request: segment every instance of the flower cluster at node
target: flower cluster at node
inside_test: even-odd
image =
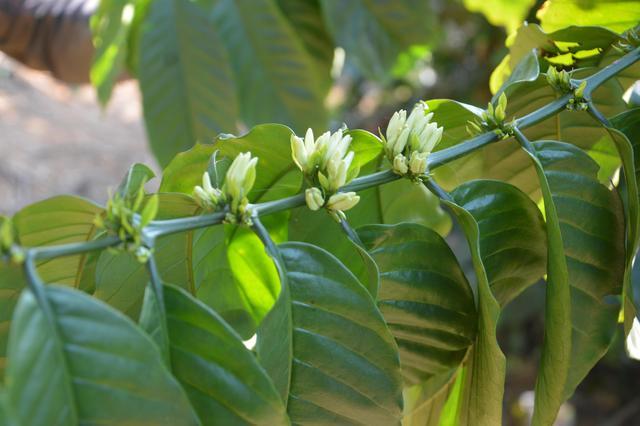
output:
[[[1,216],[0,219],[0,260],[7,262],[20,263],[24,262],[24,252],[16,243],[16,235],[12,220],[9,218]]]
[[[339,130],[333,133],[327,132],[315,139],[312,129],[307,129],[304,139],[295,135],[291,135],[291,147],[293,160],[303,173],[306,181],[309,186],[304,193],[307,206],[312,210],[327,208],[334,218],[339,221],[345,217],[343,212],[352,208],[359,202],[360,198],[355,192],[337,192],[359,174],[359,168],[353,165],[354,153],[349,150],[352,138]]]
[[[426,113],[427,109],[426,104],[418,103],[407,118],[406,110],[401,110],[394,113],[387,127],[386,138],[382,136],[386,156],[392,164],[393,171],[397,174],[408,177],[416,182],[427,172],[427,157],[441,140],[444,129],[431,120],[433,113]]]
[[[498,97],[498,103],[495,107],[490,101],[488,104],[487,110],[484,111],[479,119],[475,121],[469,121],[467,128],[468,133],[473,136],[492,131],[496,133],[499,137],[503,139],[513,135],[513,125],[505,122],[506,118],[507,98],[504,92]]]
[[[118,192],[109,197],[104,214],[96,216],[94,222],[97,227],[117,236],[122,242],[124,248],[134,253],[140,262],[145,263],[151,254],[151,250],[143,246],[142,237],[142,230],[146,226],[155,218],[158,210],[159,201],[157,193],[145,199],[144,181],[140,186],[135,194],[124,194]]]
[[[238,223],[251,224],[248,195],[254,185],[256,178],[256,166],[258,161],[258,157],[253,157],[249,151],[238,155],[233,161],[227,170],[222,188],[214,187],[209,172],[204,172],[202,180],[202,186],[195,186],[193,192],[194,199],[198,205],[207,211],[213,211],[221,209],[227,204],[230,210],[226,216],[225,221],[229,223]]]
[[[546,75],[547,82],[552,86],[555,91],[561,94],[568,94],[572,93],[573,97],[569,101],[566,108],[573,111],[585,111],[588,107],[588,103],[584,97],[584,90],[586,87],[586,81],[583,80],[579,85],[570,79],[570,74],[564,70],[558,71],[554,66],[549,66]]]

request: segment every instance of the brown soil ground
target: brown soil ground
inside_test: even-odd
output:
[[[109,187],[115,187],[130,165],[137,161],[147,164],[157,171],[158,167],[148,150],[141,114],[140,97],[136,83],[132,81],[122,83],[117,87],[107,108],[103,110],[96,101],[95,93],[90,86],[72,87],[58,82],[45,73],[28,69],[5,57],[0,55],[0,214],[11,214],[31,203],[58,194],[73,194],[88,197],[103,204]]]

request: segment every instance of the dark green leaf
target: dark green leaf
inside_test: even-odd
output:
[[[293,424],[322,423],[383,425],[398,424],[402,409],[401,379],[397,347],[370,295],[351,273],[333,256],[320,248],[300,243],[288,243],[280,246],[283,287],[275,306],[263,322],[258,332],[258,357],[287,403],[287,410]]]
[[[364,75],[384,81],[390,76],[389,72],[395,65],[399,55],[415,45],[424,45],[428,43],[433,21],[432,12],[428,3],[420,0],[371,1],[343,0],[338,2],[330,0],[320,0],[326,23],[337,45],[344,47],[348,58],[352,58]]]
[[[233,87],[233,79],[226,52],[203,8],[188,0],[158,0],[152,2],[141,29],[139,52],[140,63],[138,73],[143,99],[145,121],[152,149],[161,165],[166,165],[176,153],[190,148],[198,141],[212,140],[219,132],[236,129],[236,97]]]
[[[221,317],[208,307],[177,287],[166,285],[164,291],[172,371],[184,388],[190,400],[204,425],[222,424],[227,425],[284,425],[289,424],[283,402],[269,378],[250,351],[246,349],[239,337]]]
[[[21,297],[15,312],[11,332],[7,373],[7,411],[17,424],[40,426],[63,424],[109,424],[146,423],[170,425],[175,424],[199,424],[183,390],[164,365],[158,349],[148,337],[124,316],[93,298],[77,291],[57,286],[42,288],[42,299],[38,301],[30,291],[25,291]]]
[[[470,213],[474,218],[479,227],[480,247],[481,256],[487,275],[492,293],[499,303],[503,306],[516,297],[529,286],[541,279],[546,272],[547,243],[544,220],[536,204],[523,193],[511,185],[499,181],[477,180],[463,184],[450,194],[458,205]]]
[[[327,123],[327,115],[323,105],[323,100],[326,94],[326,76],[321,75],[323,70],[318,69],[316,60],[312,58],[290,24],[285,18],[275,2],[270,0],[218,0],[212,10],[213,26],[218,32],[228,51],[235,77],[242,118],[249,126],[272,121],[280,122],[291,126],[300,133],[310,127],[317,129],[325,128]]]
[[[359,228],[358,234],[380,269],[381,279],[377,302],[386,322],[398,345],[403,376],[406,385],[416,385],[437,376],[449,376],[462,362],[469,347],[474,342],[477,325],[477,316],[473,293],[465,276],[454,255],[440,235],[421,225],[407,223],[398,225],[370,225]]]

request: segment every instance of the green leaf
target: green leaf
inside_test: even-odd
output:
[[[473,12],[479,12],[483,14],[491,24],[498,26],[504,26],[509,34],[517,29],[524,21],[529,11],[535,3],[535,0],[519,0],[515,1],[503,0],[494,0],[488,1],[484,0],[464,0],[464,4],[467,9]]]
[[[26,285],[26,281],[21,268],[19,265],[7,264],[0,260],[0,384],[3,379],[7,361],[6,354],[10,327],[13,313],[19,297],[20,293]]]
[[[95,217],[103,211],[101,207],[85,199],[73,196],[57,196],[32,204],[19,211],[13,219],[21,245],[27,247],[44,246],[85,242],[92,240],[96,236],[97,230],[94,221]],[[68,285],[88,291],[92,289],[92,283],[83,280],[83,275],[91,272],[94,265],[87,261],[91,258],[87,253],[39,261],[37,264],[39,273],[44,282],[48,282]]]
[[[192,268],[197,297],[222,315],[243,337],[248,338],[254,333],[257,326],[276,300],[279,288],[276,270],[258,238],[248,229],[232,225],[226,225],[193,231],[193,251]],[[250,151],[259,158],[254,188],[249,195],[249,200],[254,203],[274,200],[296,194],[301,186],[301,174],[293,162],[290,152],[290,137],[292,132],[288,127],[274,124],[266,124],[254,127],[249,133],[237,137],[229,135],[222,136],[212,145],[196,145],[192,150],[178,155],[165,170],[160,190],[190,193],[195,185],[201,185],[202,174],[206,169],[212,155],[217,149],[219,157],[235,158],[241,152]],[[286,240],[288,211],[268,216],[264,221],[272,236],[278,242]]]
[[[228,425],[284,425],[289,424],[283,402],[271,381],[252,353],[246,349],[240,338],[226,322],[216,313],[181,289],[173,286],[164,285],[164,296],[167,315],[168,341],[170,349],[171,369],[184,388],[203,425],[223,424]],[[157,320],[152,329],[153,334],[158,334]]]
[[[304,1],[294,0],[277,0],[277,4],[281,10],[283,15],[290,23],[309,55],[315,62],[315,66],[319,75],[319,83],[322,84],[323,90],[327,90],[331,84],[330,71],[332,66],[334,53],[334,45],[323,20],[322,13],[319,0],[308,0]]]
[[[95,48],[90,74],[91,81],[97,90],[98,98],[102,106],[106,105],[110,97],[112,89],[118,78],[123,71],[125,61],[127,54],[127,44],[129,33],[135,12],[135,2],[127,0],[102,0],[90,21],[93,38],[93,44]]]
[[[610,295],[620,294],[625,265],[624,246],[624,226],[621,203],[617,195],[597,181],[598,166],[586,153],[569,144],[549,141],[535,143],[530,154],[540,179],[544,200],[549,244],[546,311],[545,316],[545,338],[542,355],[541,368],[536,386],[536,405],[533,424],[548,424],[553,421],[562,402],[568,398],[593,366],[606,352],[613,336],[619,307],[608,299]]]
[[[390,72],[401,54],[407,52],[413,45],[426,45],[430,40],[431,29],[435,27],[432,12],[428,3],[420,0],[371,1],[345,0],[338,2],[330,0],[321,0],[322,9],[327,26],[337,44],[345,49],[348,58],[352,59],[366,76],[384,81],[390,77]]]
[[[47,426],[57,424],[114,424],[137,423],[170,424],[199,424],[183,390],[163,364],[159,351],[150,339],[124,316],[89,296],[74,290],[56,286],[40,287],[41,294],[38,300],[29,290],[23,293],[16,309],[10,337],[6,395],[8,411],[17,424]]]
[[[554,31],[572,25],[589,25],[605,27],[620,33],[638,24],[640,20],[640,1],[620,0],[603,0],[586,2],[578,0],[552,0],[546,2],[542,8],[538,11],[537,16],[545,30]]]
[[[397,225],[370,225],[359,228],[358,234],[380,269],[380,289],[377,299],[377,303],[393,336],[398,344],[404,384],[409,386],[421,383],[438,376],[449,376],[462,363],[469,347],[475,339],[477,316],[473,293],[465,276],[454,255],[440,235],[424,226],[406,223]]]
[[[123,197],[135,198],[143,186],[150,180],[155,177],[155,173],[147,166],[141,163],[137,163],[131,166],[115,191]]]
[[[352,274],[331,254],[319,248],[304,243],[288,243],[280,246],[279,251],[282,257],[278,262],[282,272],[282,290],[274,308],[264,320],[258,332],[258,359],[270,375],[280,394],[287,402],[287,409],[292,423],[329,423],[383,425],[398,424],[402,409],[402,383],[396,344],[371,296]]]
[[[448,374],[436,376],[423,384],[405,388],[403,393],[405,404],[405,411],[402,421],[402,426],[425,426],[452,425],[456,423],[457,415],[455,415],[451,418],[446,418],[449,412],[454,411],[457,406],[456,403],[453,410],[449,408],[450,404],[451,395],[456,394],[460,384],[461,374],[456,374],[452,372]]]
[[[480,252],[492,293],[498,302],[503,306],[516,297],[529,286],[541,279],[546,272],[547,243],[544,220],[537,205],[523,193],[511,185],[499,181],[477,180],[461,185],[450,194],[457,204],[472,215],[478,225],[480,241]]]
[[[152,2],[141,29],[139,52],[139,80],[143,98],[145,121],[153,153],[161,165],[166,165],[176,153],[188,149],[198,141],[212,140],[219,132],[232,131],[236,124],[236,97],[233,87],[233,79],[228,57],[214,27],[206,15],[206,11],[190,0],[158,0]]]
[[[327,116],[323,103],[327,88],[325,70],[318,69],[316,62],[307,51],[289,22],[285,18],[274,1],[234,0],[217,0],[211,12],[214,26],[230,54],[230,59],[233,67],[242,118],[248,126],[274,121],[289,125],[299,132],[303,132],[306,128],[323,129],[327,124]]]
[[[467,363],[464,385],[459,396],[461,409],[455,413],[459,415],[457,423],[463,425],[494,425],[501,424],[505,374],[506,365],[505,358],[497,342],[496,331],[497,324],[500,313],[500,305],[492,293],[487,272],[483,263],[481,245],[480,228],[473,215],[460,206],[456,204],[452,198],[445,194],[438,194],[444,204],[448,206],[456,218],[466,237],[477,281],[478,328],[476,341]]]

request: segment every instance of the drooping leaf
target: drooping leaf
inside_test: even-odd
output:
[[[273,0],[220,0],[215,3],[211,13],[213,25],[227,49],[233,67],[242,118],[248,126],[274,121],[286,124],[301,133],[309,127],[320,129],[327,127],[327,116],[323,104],[323,99],[326,93],[326,76],[321,75],[322,71],[316,65],[316,61],[308,52],[289,22],[285,18]]]
[[[492,292],[482,256],[480,228],[473,215],[457,204],[453,199],[438,188],[438,195],[445,205],[449,207],[466,236],[477,281],[477,296],[478,324],[477,337],[466,366],[464,381],[457,397],[459,401],[459,408],[453,411],[456,423],[462,425],[489,425],[501,424],[506,364],[505,358],[497,342],[496,329],[500,313],[500,306]]]
[[[479,228],[480,252],[492,293],[498,302],[503,306],[516,297],[529,286],[541,279],[546,272],[547,243],[544,220],[536,204],[523,193],[511,185],[499,181],[477,180],[463,184],[450,194],[457,204],[473,216]]]
[[[406,223],[397,225],[370,225],[359,228],[358,234],[379,267],[381,280],[377,303],[398,345],[403,376],[406,386],[419,384],[437,376],[450,376],[462,362],[475,338],[477,317],[473,293],[465,276],[454,255],[440,235],[424,226]]]
[[[545,335],[540,372],[536,386],[536,408],[534,412],[534,424],[547,424],[554,420],[561,403],[571,395],[577,385],[607,350],[612,339],[619,307],[607,298],[621,293],[625,263],[624,248],[624,229],[621,203],[617,195],[597,181],[598,166],[586,153],[568,143],[550,142],[536,142],[530,154],[540,179],[544,200],[549,244]]]
[[[219,315],[178,287],[165,285],[163,290],[167,317],[168,339],[172,372],[184,388],[203,425],[223,424],[228,425],[289,425],[284,404],[269,378],[250,351],[246,349],[240,338],[233,330]],[[153,333],[158,334],[159,327],[155,321],[146,321]]]
[[[140,38],[138,75],[143,98],[145,122],[152,150],[161,165],[166,165],[176,153],[190,148],[198,141],[205,142],[211,140],[220,132],[234,130],[236,125],[236,95],[228,56],[204,8],[189,0],[160,0],[151,2],[148,14],[142,25]]]
[[[545,30],[554,31],[572,25],[588,25],[605,27],[616,32],[622,32],[638,24],[640,20],[640,1],[624,0],[585,1],[575,0],[550,0],[538,11],[537,16]]]
[[[326,423],[383,425],[398,424],[402,410],[401,380],[399,361],[396,344],[373,300],[366,290],[357,280],[334,256],[319,248],[304,243],[287,243],[279,246],[282,290],[274,308],[264,320],[258,332],[258,359],[268,372],[281,395],[286,401],[287,409],[292,423]]]
[[[363,73],[369,77],[384,81],[390,77],[389,72],[395,64],[400,54],[407,51],[411,46],[428,44],[433,21],[433,16],[428,3],[418,0],[374,1],[345,0],[338,2],[330,0],[321,0],[322,10],[328,27],[337,45],[344,48],[348,58],[352,59]]]
[[[6,396],[9,415],[15,424],[21,425],[47,426],[55,424],[122,424],[129,423],[178,424],[200,424],[183,390],[164,365],[158,349],[146,335],[124,316],[93,298],[78,291],[56,286],[48,286],[42,290],[40,301],[29,291],[23,292],[15,312],[10,338]]]

